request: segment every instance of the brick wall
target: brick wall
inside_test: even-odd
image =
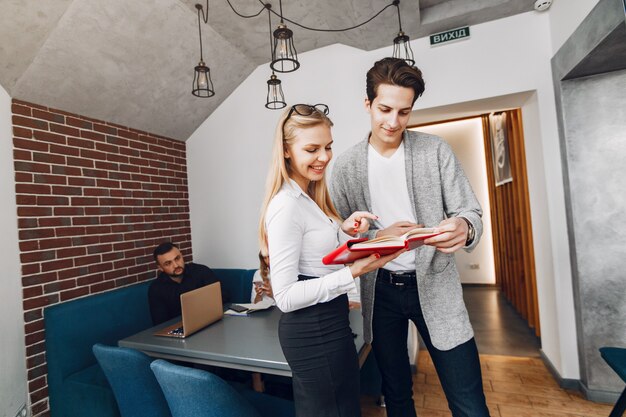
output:
[[[13,99],[12,110],[15,178],[23,295],[28,386],[33,416],[49,414],[48,408],[43,307],[127,285],[154,277],[155,271],[151,254],[154,246],[165,239],[178,242],[187,260],[191,260],[191,247],[185,143],[125,127]]]

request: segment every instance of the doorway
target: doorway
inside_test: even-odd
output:
[[[521,350],[538,352],[540,331],[535,268],[522,122],[520,108],[487,114],[483,113],[474,116],[414,125],[411,129],[438,135],[448,142],[457,156],[483,208],[484,231],[481,243],[471,255],[459,250],[457,264],[465,290],[466,303],[477,334],[477,341],[480,346],[479,331],[485,330],[483,337],[489,339],[497,345],[496,340],[520,341],[519,337],[531,336]],[[494,149],[507,151],[494,154]],[[503,339],[503,332],[512,332]],[[508,348],[518,351],[513,346],[520,344],[515,343]]]

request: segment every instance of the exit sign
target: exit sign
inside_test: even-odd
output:
[[[467,27],[463,27],[431,35],[430,36],[430,45],[434,46],[455,41],[470,37],[470,31],[469,26],[465,26]]]

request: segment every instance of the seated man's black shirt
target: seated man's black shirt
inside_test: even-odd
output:
[[[181,315],[180,295],[187,292],[219,281],[219,279],[209,267],[203,265],[192,263],[186,263],[184,269],[183,278],[180,284],[175,282],[165,272],[160,272],[158,276],[151,284],[148,291],[148,298],[151,316],[154,325],[162,323]],[[223,303],[228,302],[228,298],[222,286],[222,297]]]

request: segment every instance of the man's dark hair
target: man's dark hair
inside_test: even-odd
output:
[[[377,61],[371,69],[367,72],[366,81],[366,92],[368,100],[372,102],[376,97],[379,84],[386,84],[409,88],[413,89],[414,93],[413,104],[423,93],[425,89],[425,83],[422,77],[422,73],[417,67],[409,65],[406,61],[402,59],[389,57]]]
[[[177,245],[171,242],[164,242],[160,244],[154,249],[153,254],[154,259],[158,264],[158,261],[157,256],[165,254],[169,252],[174,248],[175,248],[179,249]]]

